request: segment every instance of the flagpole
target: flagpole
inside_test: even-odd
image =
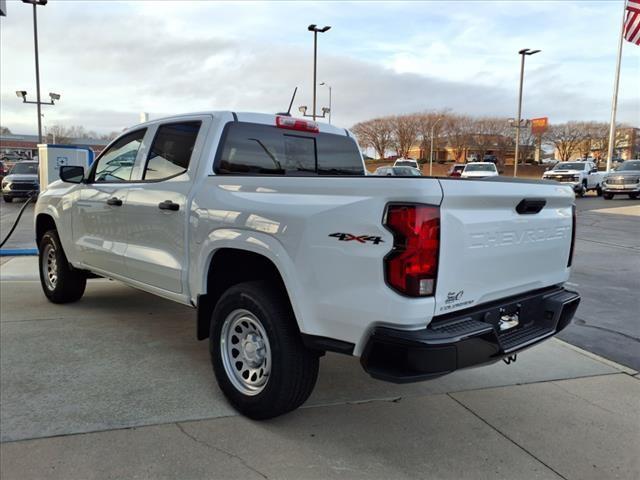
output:
[[[623,44],[625,17],[626,19],[626,9],[627,1],[624,0],[623,5],[623,12],[620,30],[618,50],[612,102],[609,136],[606,171],[610,171],[614,150],[615,142],[617,105],[619,81],[620,77],[620,69]]]

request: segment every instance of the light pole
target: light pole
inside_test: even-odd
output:
[[[542,50],[532,50],[528,49],[523,49],[518,52],[521,56],[520,80],[519,85],[519,94],[517,115],[516,124],[515,158],[514,163],[514,171],[513,176],[517,177],[517,170],[519,159],[519,150],[521,122],[522,99],[523,93],[523,84],[524,72],[525,56],[533,55],[540,52]]]
[[[326,26],[322,28],[318,28],[315,24],[308,25],[308,30],[314,33],[314,48],[313,71],[313,110],[312,115],[314,122],[316,118],[316,98],[317,76],[317,33],[323,33],[329,30],[332,26]]]
[[[325,82],[321,82],[320,85],[323,86],[327,86],[329,90],[329,110],[328,123],[331,124],[332,101],[332,86],[328,84]]]
[[[431,136],[430,155],[429,176],[432,176],[433,151],[434,137],[434,133],[435,127],[444,117],[443,118],[442,116],[437,119],[436,119],[431,128]]]
[[[38,101],[30,101],[26,100],[27,92],[28,91],[20,90],[16,92],[16,96],[23,99],[23,103],[30,104],[36,104],[38,109],[38,143],[42,143],[42,118],[45,115],[41,113],[41,105],[55,105],[55,101],[60,99],[62,95],[52,92],[49,93],[50,101],[48,102],[44,102],[40,101],[39,91],[37,95]]]
[[[39,59],[38,46],[37,23],[37,5],[44,6],[48,3],[48,0],[21,0],[25,3],[33,5],[34,44],[35,54],[36,84],[36,102],[26,102],[26,92],[24,92],[23,99],[24,103],[33,103],[37,104],[38,126],[38,133],[39,143],[42,143],[42,133],[41,110],[40,84],[39,73]],[[52,99],[51,103],[46,103],[53,105],[53,94],[50,95]]]

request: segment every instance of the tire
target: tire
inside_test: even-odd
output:
[[[56,230],[51,230],[46,232],[41,241],[39,247],[39,265],[40,279],[43,291],[46,297],[53,303],[67,303],[74,302],[80,299],[85,291],[86,283],[86,275],[81,271],[75,269],[69,264],[60,242],[59,237]]]
[[[603,191],[600,185],[598,184],[596,188],[596,192],[597,196],[602,196],[603,192]]]
[[[638,197],[638,193],[630,193],[629,196],[630,199],[637,199]]]
[[[603,193],[603,197],[605,200],[609,200],[613,199],[614,195],[610,193]]]
[[[318,353],[304,347],[291,306],[285,293],[264,281],[240,283],[227,290],[218,301],[211,318],[209,343],[212,366],[219,385],[229,402],[241,413],[255,420],[272,418],[293,410],[305,402],[314,388],[318,373],[319,359]]]
[[[13,199],[13,197],[9,196],[3,196],[3,198],[4,202],[8,203],[12,203]]]
[[[586,183],[583,182],[582,186],[580,190],[577,195],[581,198],[584,197],[587,191],[587,187]]]

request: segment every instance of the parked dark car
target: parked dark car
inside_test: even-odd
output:
[[[465,168],[466,164],[454,164],[450,169],[448,172],[448,176],[455,177],[460,177]]]

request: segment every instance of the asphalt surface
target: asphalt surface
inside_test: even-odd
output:
[[[572,344],[635,369],[640,369],[640,217],[622,213],[618,208],[631,206],[640,207],[640,201],[619,197],[607,201],[594,195],[576,199],[577,213],[577,231],[574,261],[569,287],[579,292],[582,298],[580,306],[572,323],[559,337]],[[599,210],[615,209],[607,212]]]
[[[640,206],[640,201],[618,196],[611,200],[605,200],[592,194],[576,199],[578,227],[573,269],[569,287],[581,293],[582,300],[574,321],[559,337],[574,345],[640,371],[640,285],[640,217],[625,214],[597,211],[603,209],[614,209],[619,207]],[[29,205],[25,211],[18,227],[4,248],[36,248],[33,236],[33,206]],[[11,205],[0,201],[0,236],[5,237],[24,201],[14,201]]]
[[[35,243],[33,229],[33,203],[30,203],[24,212],[16,229],[3,248],[14,249],[35,248]],[[0,241],[2,241],[9,232],[21,208],[22,208],[26,200],[20,199],[14,199],[12,203],[7,203],[0,199]]]

